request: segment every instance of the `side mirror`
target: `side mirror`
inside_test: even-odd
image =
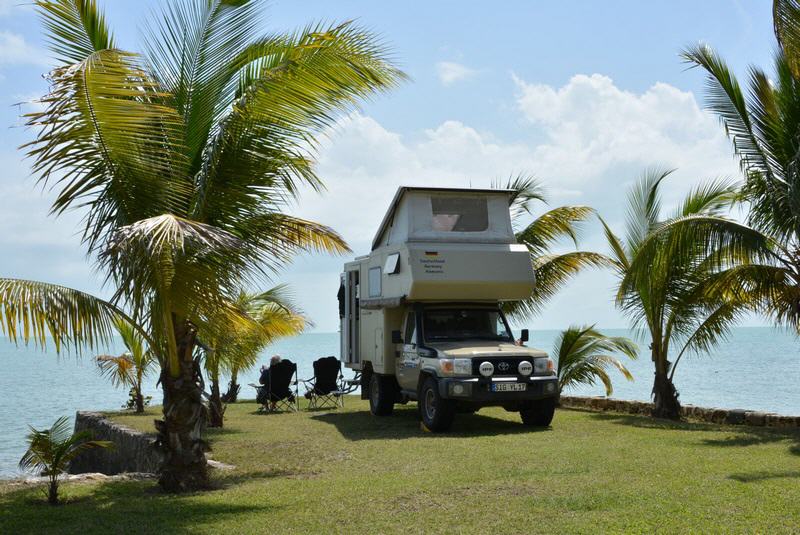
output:
[[[527,329],[522,329],[521,332],[520,338],[521,342],[526,343],[529,339],[529,330]]]
[[[391,330],[391,339],[393,344],[399,344],[403,343],[402,337],[401,335],[401,331],[397,330],[393,330],[392,332]]]

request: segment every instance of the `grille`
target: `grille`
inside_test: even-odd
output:
[[[473,375],[480,375],[479,369],[481,362],[490,362],[494,367],[494,371],[493,376],[497,377],[508,376],[518,376],[518,366],[520,362],[530,359],[523,357],[490,357],[486,358],[472,358],[472,369]]]

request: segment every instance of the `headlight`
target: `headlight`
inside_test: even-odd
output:
[[[553,374],[555,369],[553,360],[549,358],[537,358],[533,360],[534,364],[534,373],[543,375],[546,374]]]
[[[482,376],[487,377],[491,376],[494,371],[494,367],[492,363],[487,361],[485,361],[480,364],[479,371]]]
[[[518,366],[518,370],[519,374],[525,376],[529,376],[533,371],[533,365],[528,361],[521,361]]]
[[[464,376],[472,375],[471,363],[471,359],[466,359],[461,358],[457,359],[439,359],[440,371],[443,375],[452,376],[450,375]]]
[[[454,359],[454,375],[465,375],[467,376],[472,374],[472,364],[471,359],[458,358],[460,359]]]

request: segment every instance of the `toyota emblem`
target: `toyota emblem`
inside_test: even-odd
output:
[[[503,372],[505,372],[509,370],[510,366],[507,362],[503,361],[498,364],[498,369]]]

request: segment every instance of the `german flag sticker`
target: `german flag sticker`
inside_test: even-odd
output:
[[[425,253],[424,253],[426,257],[434,257],[438,256],[438,252],[436,251],[425,251]]]

